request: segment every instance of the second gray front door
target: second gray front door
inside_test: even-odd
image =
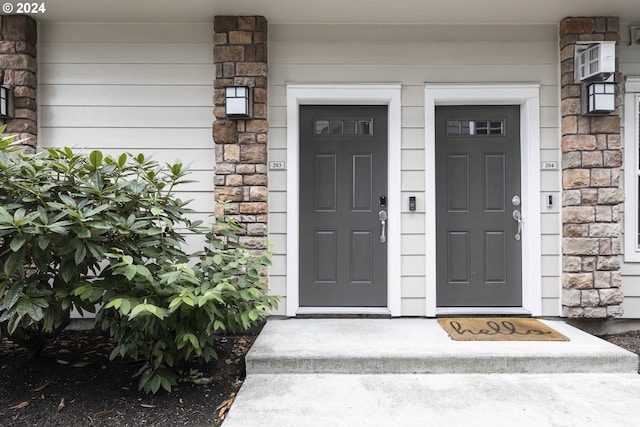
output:
[[[386,226],[381,219],[387,214],[387,106],[300,106],[300,307],[385,307],[387,303],[387,271]]]
[[[436,269],[437,307],[518,307],[522,305],[521,258],[521,206],[520,137],[519,106],[446,106],[436,108]]]

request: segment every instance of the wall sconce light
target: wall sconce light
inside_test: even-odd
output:
[[[10,87],[6,86],[0,86],[0,118],[9,118],[13,116],[13,108],[12,91]]]
[[[606,114],[615,111],[615,102],[616,96],[615,91],[616,87],[615,83],[609,82],[599,82],[595,83],[588,84],[587,107],[587,114]]]
[[[230,118],[250,118],[252,114],[252,103],[251,88],[244,86],[231,86],[226,88],[226,115]]]
[[[630,28],[630,38],[629,45],[632,46],[640,47],[640,25],[632,25],[628,28]]]

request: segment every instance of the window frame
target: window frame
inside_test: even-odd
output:
[[[624,108],[624,191],[625,195],[624,210],[624,262],[640,262],[640,239],[638,235],[640,228],[638,223],[640,216],[638,211],[640,207],[639,192],[640,186],[640,77],[627,77],[625,85]]]

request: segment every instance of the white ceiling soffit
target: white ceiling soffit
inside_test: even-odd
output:
[[[546,24],[557,23],[566,16],[619,16],[622,22],[640,22],[640,8],[638,0],[450,0],[443,1],[420,0],[246,0],[40,0],[47,8],[45,14],[33,15],[38,21],[65,22],[161,22],[186,23],[211,22],[215,15],[263,15],[271,24],[302,23],[369,24],[374,23],[405,24],[431,24],[435,23],[466,24]]]

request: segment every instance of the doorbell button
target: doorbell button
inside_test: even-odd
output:
[[[416,197],[414,196],[410,196],[409,199],[409,210],[412,211],[416,211]]]

